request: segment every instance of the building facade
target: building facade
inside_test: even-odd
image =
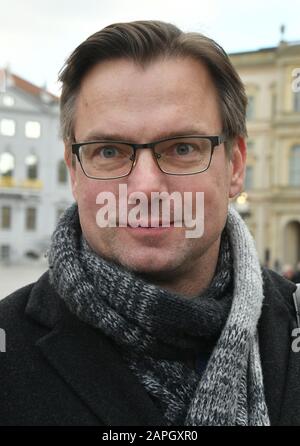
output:
[[[245,85],[248,98],[247,124],[248,130],[248,154],[245,187],[245,192],[236,200],[236,205],[243,215],[256,241],[261,263],[279,270],[286,264],[290,264],[294,267],[300,260],[300,42],[296,43],[281,42],[277,47],[242,53],[232,54],[230,58],[240,75]]]
[[[9,262],[17,262],[27,257],[35,258],[43,255],[49,244],[51,234],[61,213],[72,201],[67,170],[63,159],[64,149],[62,141],[59,135],[59,109],[58,98],[11,73],[7,70],[3,70],[1,77],[0,102],[0,261]]]

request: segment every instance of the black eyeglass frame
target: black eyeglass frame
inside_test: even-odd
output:
[[[201,173],[209,169],[215,148],[226,142],[226,137],[223,135],[215,135],[211,136],[201,135],[185,135],[181,136],[177,136],[169,138],[166,138],[147,143],[142,144],[125,141],[117,140],[101,140],[82,142],[75,142],[71,144],[72,154],[75,155],[81,167],[84,174],[89,178],[99,180],[106,180],[123,178],[129,176],[133,169],[136,163],[136,153],[137,149],[152,149],[156,163],[160,171],[168,175],[181,176],[193,175]],[[202,170],[196,172],[190,173],[170,173],[163,170],[160,166],[157,160],[161,155],[155,152],[155,146],[160,143],[179,139],[184,139],[187,138],[192,138],[205,139],[210,140],[211,146],[211,152],[209,162],[206,168]],[[96,144],[94,143],[125,144],[131,146],[133,150],[133,158],[131,159],[132,163],[130,171],[127,174],[115,177],[108,177],[104,178],[99,177],[95,177],[87,174],[84,169],[80,158],[79,151],[81,146],[85,145]]]

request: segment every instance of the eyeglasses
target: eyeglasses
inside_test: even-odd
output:
[[[128,142],[103,140],[99,141],[77,142],[72,144],[72,152],[77,158],[85,175],[90,178],[102,180],[122,178],[128,176],[131,172],[136,163],[136,153],[137,149],[152,149],[155,159],[160,170],[166,174],[171,175],[191,175],[203,172],[209,168],[214,150],[218,146],[225,142],[225,136],[192,136],[179,136],[143,144],[137,144]]]

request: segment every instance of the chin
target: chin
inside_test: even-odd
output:
[[[165,278],[170,274],[174,274],[174,270],[179,266],[174,264],[174,259],[166,258],[162,258],[161,253],[158,257],[158,255],[144,256],[146,255],[136,256],[133,258],[128,257],[128,255],[125,257],[122,256],[117,259],[118,263],[125,267],[127,269],[141,275],[146,276],[160,277],[161,276]]]

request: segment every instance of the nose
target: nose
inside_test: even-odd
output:
[[[144,148],[142,149],[137,149],[136,153],[136,157],[133,168],[128,178],[128,190],[129,192],[140,191],[149,194],[155,191],[167,191],[167,175],[162,172],[159,168],[152,149],[148,148]]]

